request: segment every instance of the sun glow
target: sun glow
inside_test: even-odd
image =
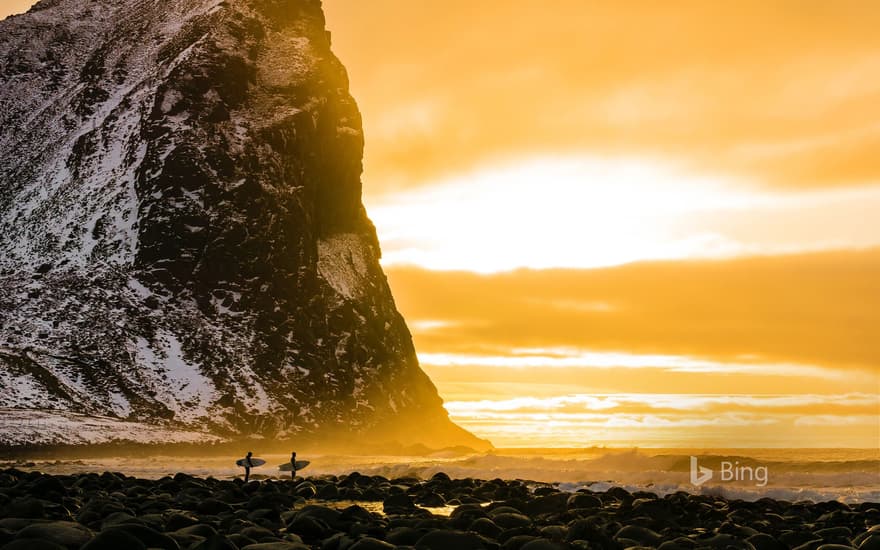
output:
[[[695,175],[652,160],[557,156],[532,158],[488,167],[420,186],[414,190],[373,198],[368,208],[380,235],[384,265],[410,264],[436,270],[465,270],[487,273],[523,268],[594,268],[644,260],[704,258],[722,258],[758,254],[775,254],[848,247],[865,247],[880,244],[880,223],[867,213],[872,209],[880,209],[880,191],[876,188],[816,191],[796,194],[758,189],[724,178]],[[865,212],[865,218],[853,218],[853,212]],[[829,223],[816,227],[817,216]]]

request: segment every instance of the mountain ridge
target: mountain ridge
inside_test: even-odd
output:
[[[489,446],[449,421],[435,387],[418,365],[410,335],[379,264],[379,242],[361,201],[363,137],[360,114],[348,90],[346,70],[332,53],[320,2],[305,0],[100,0],[43,0],[28,13],[0,21],[0,128],[0,143],[0,407],[85,414],[201,430],[234,438],[253,434],[282,439],[318,434],[366,437],[442,446]]]

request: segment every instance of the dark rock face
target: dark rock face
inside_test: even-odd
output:
[[[433,384],[419,368],[408,329],[397,310],[379,262],[377,235],[361,203],[363,136],[359,111],[348,91],[346,71],[331,51],[320,3],[315,0],[100,0],[44,0],[27,14],[0,22],[0,317],[0,408],[60,411],[203,430],[228,435],[257,433],[280,438],[315,433],[371,433],[415,444],[486,446],[448,420]],[[31,441],[37,434],[24,430],[19,437]]]

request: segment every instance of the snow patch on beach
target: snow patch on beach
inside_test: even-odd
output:
[[[138,422],[129,422],[113,418],[52,411],[9,409],[0,409],[0,445],[12,445],[24,443],[39,445],[40,444],[96,444],[120,441],[153,444],[163,443],[208,442],[222,441],[219,437],[203,432],[174,429]]]

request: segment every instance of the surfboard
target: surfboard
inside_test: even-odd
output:
[[[296,467],[297,471],[302,470],[310,464],[310,461],[306,460],[296,460]],[[283,464],[279,465],[279,470],[284,471],[290,471],[292,470],[290,462],[288,462]]]
[[[250,459],[252,467],[256,467],[264,465],[266,463],[265,460],[257,458],[252,458]],[[245,460],[247,460],[243,458],[236,461],[236,465],[241,467],[245,467]]]

